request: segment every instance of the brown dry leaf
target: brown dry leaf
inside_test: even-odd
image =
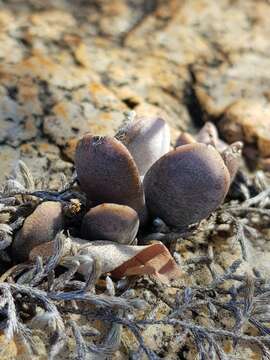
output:
[[[183,276],[183,274],[176,263],[168,250],[165,245],[159,242],[143,247],[145,249],[138,249],[138,254],[126,261],[121,265],[112,271],[112,276],[118,278],[125,276],[138,275],[144,275],[144,274],[156,276],[159,280],[165,283],[169,283],[171,281]]]
[[[118,278],[135,275],[154,275],[164,283],[169,283],[171,280],[178,279],[184,275],[163,243],[159,242],[144,246],[136,246],[119,244],[114,242],[106,241],[93,241],[91,242],[76,238],[72,238],[71,243],[71,248],[76,248],[78,254],[70,256],[65,256],[63,265],[68,267],[68,259],[76,259],[85,263],[78,270],[85,275],[89,270],[89,264],[85,261],[87,254],[100,260],[101,268],[103,273],[111,272],[113,277]],[[50,256],[53,252],[53,242],[49,242],[35,247],[31,252],[29,257],[32,261],[37,255],[44,256]]]

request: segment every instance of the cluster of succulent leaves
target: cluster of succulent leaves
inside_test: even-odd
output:
[[[263,359],[270,359],[270,282],[265,279],[254,266],[253,274],[244,275],[238,272],[240,265],[247,260],[248,254],[246,243],[248,237],[256,237],[261,229],[269,227],[270,219],[270,189],[262,173],[258,173],[254,178],[247,178],[240,172],[236,178],[227,202],[197,229],[187,236],[191,242],[197,242],[197,237],[204,238],[205,256],[195,257],[180,265],[184,268],[206,266],[212,275],[212,281],[205,285],[195,285],[187,287],[182,284],[171,284],[177,289],[175,297],[168,296],[167,287],[150,276],[114,281],[108,276],[100,275],[98,260],[92,259],[94,264],[86,280],[76,274],[80,263],[75,258],[72,266],[65,270],[59,266],[68,234],[59,233],[54,240],[54,254],[44,264],[42,258],[37,257],[36,263],[25,263],[14,265],[10,256],[10,248],[15,234],[28,214],[42,201],[60,201],[72,221],[74,203],[84,207],[85,197],[77,190],[75,178],[69,182],[63,179],[63,188],[57,191],[37,187],[27,167],[20,161],[18,178],[9,179],[3,186],[0,193],[0,329],[5,335],[6,340],[20,339],[31,354],[35,352],[35,344],[32,337],[31,328],[37,327],[50,329],[49,359],[54,359],[64,347],[68,336],[72,334],[76,343],[75,359],[87,359],[91,354],[99,358],[110,357],[121,346],[121,334],[124,327],[137,339],[137,350],[129,353],[130,358],[139,359],[144,355],[151,359],[157,359],[163,354],[158,354],[146,345],[141,331],[154,324],[162,324],[172,326],[177,334],[173,342],[179,353],[191,345],[191,341],[195,345],[199,359],[228,359],[229,355],[224,351],[223,340],[227,338],[236,349],[239,344],[258,349]],[[235,261],[221,275],[216,274],[214,269],[215,255],[208,239],[220,228],[227,230],[227,236],[235,236],[235,240],[240,242],[242,250],[242,258]],[[155,318],[155,306],[136,296],[138,289],[147,289],[168,306],[170,312],[161,318]],[[106,336],[99,342],[92,340],[99,334],[98,330],[90,326],[82,326],[72,318],[71,314],[79,314],[90,320],[100,320],[110,325]],[[163,241],[183,242],[181,234],[163,233]],[[201,313],[206,314],[212,325],[202,326],[195,318]],[[221,325],[219,312],[232,319],[233,327]],[[141,310],[150,306],[151,310],[148,316],[141,318]],[[254,327],[253,336],[246,332],[247,325]],[[105,286],[100,290],[99,281],[101,277]]]

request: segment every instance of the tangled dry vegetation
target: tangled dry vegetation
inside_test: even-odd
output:
[[[199,227],[184,234],[161,229],[158,234],[170,249],[183,272],[189,274],[205,265],[211,274],[212,279],[207,285],[197,284],[188,285],[184,280],[165,285],[153,276],[130,277],[118,280],[113,279],[107,274],[101,274],[99,259],[90,252],[82,253],[74,248],[72,254],[66,255],[66,249],[70,234],[69,231],[58,233],[54,240],[54,248],[53,255],[47,258],[37,257],[35,262],[14,263],[11,257],[10,246],[18,229],[37,205],[45,201],[56,201],[61,203],[70,225],[70,232],[74,231],[82,210],[86,205],[86,199],[78,189],[75,177],[68,182],[63,176],[63,187],[57,191],[48,190],[45,181],[35,181],[25,164],[20,162],[14,176],[9,178],[3,186],[0,195],[0,249],[1,265],[0,290],[1,358],[15,344],[20,351],[26,354],[35,354],[35,342],[32,336],[33,329],[47,329],[50,335],[47,347],[50,360],[56,358],[72,335],[77,345],[71,357],[76,359],[99,358],[110,358],[121,346],[121,333],[126,331],[137,340],[133,349],[124,349],[131,359],[157,359],[163,357],[148,346],[143,336],[143,330],[152,325],[166,325],[173,328],[174,336],[169,345],[179,357],[189,348],[195,345],[197,357],[201,359],[230,359],[234,349],[241,345],[257,349],[263,359],[270,359],[270,282],[254,266],[252,272],[246,274],[238,271],[242,264],[246,262],[249,255],[247,243],[251,239],[262,237],[270,222],[270,188],[263,173],[259,172],[253,177],[248,178],[239,171],[224,205],[217,209],[208,220],[203,221]],[[236,260],[222,273],[217,273],[215,267],[215,254],[212,244],[217,237],[230,238],[241,244],[242,257]],[[187,240],[192,244],[199,243],[203,254],[184,261],[180,257],[176,247]],[[168,305],[168,312],[162,316],[157,316],[155,309],[156,305],[144,297],[138,297],[140,289],[147,290]],[[83,278],[77,271],[83,263],[92,265],[87,267],[89,273]],[[100,329],[94,328],[95,321],[104,322],[107,330],[100,335]],[[87,325],[79,323],[78,314],[87,318]],[[209,320],[203,326],[198,319],[202,315]],[[175,289],[174,295],[168,292],[169,287]],[[224,346],[227,340],[230,345],[230,351]],[[149,232],[145,238],[154,238]],[[226,317],[227,323],[221,322]],[[68,261],[69,267],[64,266]]]

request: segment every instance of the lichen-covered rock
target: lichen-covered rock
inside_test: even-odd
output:
[[[1,163],[0,181],[2,184],[5,179],[5,177],[9,175],[16,166],[17,161],[18,161],[20,156],[19,151],[7,145],[0,145],[0,165]]]
[[[178,64],[189,64],[195,61],[196,57],[203,57],[209,55],[210,50],[209,45],[205,39],[192,28],[182,26],[181,10],[182,6],[181,2],[172,1],[164,3],[139,26],[134,29],[126,38],[125,44],[134,49],[146,52],[149,52],[159,57],[165,58]]]
[[[270,8],[269,3],[264,2],[242,1],[236,1],[232,7],[230,1],[226,0],[222,0],[218,2],[203,0],[193,0],[184,2],[179,8],[176,17],[183,27],[194,30],[198,36],[202,36],[207,43],[211,46],[211,54],[215,53],[216,59],[220,58],[227,61],[231,53],[244,52],[248,51],[269,54],[270,48],[267,39],[267,34],[269,30],[269,23],[267,20],[270,14]]]
[[[123,112],[127,107],[117,99],[114,94],[97,81],[88,82],[85,86],[71,92],[69,99],[62,100],[56,103],[51,109],[51,114],[45,117],[44,124],[44,132],[49,135],[54,142],[60,146],[64,147],[66,143],[78,138],[85,133],[90,131],[97,135],[113,135],[114,131],[119,127],[123,118]]]
[[[195,82],[194,87],[195,94],[201,108],[201,110],[204,114],[206,119],[210,117],[219,117],[225,112],[226,108],[235,102],[243,99],[261,101],[269,99],[269,93],[270,75],[263,70],[270,66],[270,62],[269,57],[261,54],[249,53],[241,54],[233,54],[229,62],[223,62],[218,66],[203,66],[199,65],[194,67]]]
[[[186,85],[190,80],[190,74],[184,66],[169,62],[165,59],[148,54],[144,54],[143,58],[126,48],[120,50],[116,47],[105,53],[101,52],[98,56],[99,61],[92,60],[87,66],[96,70],[102,77],[106,79],[106,84],[117,96],[120,99],[131,108],[143,116],[150,116],[147,109],[156,109],[156,115],[165,119],[171,127],[173,132],[181,130],[190,130],[193,126],[187,109],[185,106],[185,95]],[[90,46],[85,46],[84,51],[84,57],[88,59],[92,56],[92,50]],[[144,108],[143,112],[140,110]]]

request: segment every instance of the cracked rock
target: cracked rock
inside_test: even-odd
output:
[[[270,77],[269,73],[265,72],[265,68],[269,68],[270,64],[269,57],[252,53],[245,53],[245,54],[232,56],[232,63],[223,63],[218,66],[195,66],[194,71],[195,79],[194,90],[200,106],[206,117],[218,117],[224,113],[227,107],[236,101],[243,99],[269,99]]]

